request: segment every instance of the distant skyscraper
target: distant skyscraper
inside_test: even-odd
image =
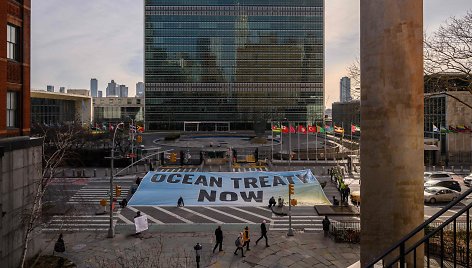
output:
[[[231,124],[231,129],[253,129],[253,123],[263,124],[269,120],[280,121],[285,119],[296,122],[323,123],[324,108],[324,0],[157,0],[146,0],[144,5],[145,49],[145,118],[147,130],[166,129],[183,129],[185,121],[227,122]]]
[[[137,83],[136,84],[136,97],[140,97],[144,96],[144,84],[143,82],[139,82]]]
[[[351,95],[351,87],[350,78],[346,77],[342,77],[340,81],[340,102],[347,102],[352,100]]]
[[[120,89],[117,86],[117,85],[114,80],[111,80],[111,81],[108,85],[106,89],[106,95],[107,97],[114,96],[119,96],[120,94],[117,89]]]
[[[52,85],[47,85],[47,91],[50,92],[54,92],[54,86]]]
[[[125,85],[120,85],[119,88],[119,94],[120,92],[119,96],[122,97],[128,97],[128,87]]]
[[[90,82],[90,89],[92,97],[97,97],[98,95],[97,96],[98,88],[98,80],[96,78],[92,78]]]
[[[103,97],[103,92],[102,91],[98,91],[98,96],[99,98]]]
[[[60,87],[59,92],[61,93],[65,93],[65,87]]]

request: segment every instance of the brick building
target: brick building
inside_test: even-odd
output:
[[[0,44],[0,137],[29,135],[30,131],[30,40],[31,0],[1,0],[0,5]]]

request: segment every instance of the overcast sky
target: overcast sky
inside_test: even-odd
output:
[[[31,35],[32,55],[31,83],[33,89],[45,89],[48,84],[55,85],[57,92],[60,86],[71,88],[90,88],[90,77],[98,78],[99,89],[104,91],[108,82],[112,79],[129,87],[129,96],[134,96],[136,82],[143,81],[143,0],[32,0],[32,31]],[[339,100],[339,79],[347,74],[346,69],[359,55],[359,0],[326,0],[326,103],[329,108],[332,102]],[[427,32],[433,31],[450,16],[462,17],[472,6],[472,0],[424,0],[424,27]]]

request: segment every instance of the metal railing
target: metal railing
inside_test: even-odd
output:
[[[459,266],[472,267],[471,257],[471,235],[470,237],[471,225],[470,210],[472,206],[472,202],[465,206],[446,220],[442,222],[436,222],[442,216],[450,209],[458,204],[466,198],[472,193],[472,188],[470,188],[458,198],[451,202],[438,212],[403,238],[365,267],[373,267],[382,264],[383,267],[398,267],[403,268],[407,266],[407,259],[413,267],[444,267],[445,265],[455,267]],[[419,256],[423,256],[424,263],[419,264],[422,258]],[[422,234],[422,238],[417,238],[418,234]],[[459,218],[465,216],[464,220]]]
[[[335,242],[360,243],[360,221],[332,221],[329,232],[330,236],[334,239]]]

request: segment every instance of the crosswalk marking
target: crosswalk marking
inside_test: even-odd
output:
[[[118,218],[125,222],[127,224],[134,225],[134,222],[131,221],[127,219],[127,218],[120,214],[118,214]]]
[[[224,223],[220,221],[212,218],[203,214],[199,213],[195,211],[193,211],[184,207],[181,207],[181,209],[190,213],[194,214],[198,216],[209,220],[219,224],[220,224]]]
[[[148,219],[152,221],[157,224],[164,224],[164,223],[156,219],[149,215],[142,213],[142,215],[146,215]],[[138,212],[138,210],[133,207],[129,206],[127,206],[129,209],[135,212]]]
[[[251,224],[255,224],[254,222],[247,220],[231,214],[227,213],[223,211],[218,210],[212,207],[205,206],[204,208],[221,214],[227,216],[241,221],[244,222]]]
[[[78,190],[68,201],[67,204],[87,204],[94,203],[98,204],[101,199],[109,199],[108,193],[109,193],[109,186],[85,186]],[[123,187],[121,192],[121,196],[127,196],[130,189]],[[116,196],[116,192],[114,188],[113,191],[114,195]]]
[[[295,229],[302,230],[306,232],[315,232],[322,231],[322,222],[323,216],[298,215],[292,216],[292,221],[291,226]],[[270,226],[270,230],[277,231],[286,231],[290,225],[288,216],[280,217],[273,214],[272,217],[272,222]]]
[[[193,223],[193,222],[176,214],[169,211],[158,206],[153,206],[153,208],[154,208],[165,213],[174,217],[180,220],[185,222],[186,223]]]
[[[243,209],[236,207],[229,207],[231,208],[238,211],[244,212],[244,213],[252,215],[258,217],[267,221],[271,221],[273,220],[262,215],[257,214]]]

